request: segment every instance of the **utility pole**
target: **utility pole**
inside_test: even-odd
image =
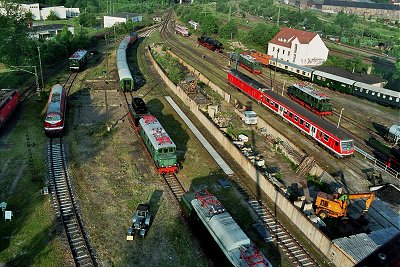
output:
[[[345,109],[346,108],[342,108],[339,116],[338,125],[337,123],[337,128],[339,128],[340,123],[342,115],[342,113]]]
[[[279,5],[278,6],[278,13],[277,22],[277,26],[279,26],[280,12],[280,8],[281,8],[280,4],[280,0],[278,0]]]
[[[39,46],[37,47],[38,51],[40,68],[41,80],[41,90],[45,89],[44,88],[43,76],[42,71],[42,64],[41,57],[40,48]]]
[[[108,45],[107,40],[107,36],[106,34],[104,35],[105,39],[105,46],[106,62],[106,72],[108,76]]]
[[[229,8],[229,22],[231,19],[231,5]]]

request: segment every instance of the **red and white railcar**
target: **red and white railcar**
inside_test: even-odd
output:
[[[286,98],[272,91],[262,84],[237,70],[233,69],[228,73],[228,81],[237,88],[256,100],[292,125],[308,135],[337,156],[342,157],[352,155],[354,152],[354,143],[352,138],[347,134],[330,123]]]
[[[185,37],[189,36],[189,31],[187,27],[182,26],[178,24],[177,23],[175,27],[175,31],[176,35],[178,33]]]
[[[17,107],[20,101],[21,96],[18,90],[5,89],[1,89],[0,92],[0,127],[2,126],[12,113]]]
[[[46,135],[59,134],[64,130],[65,122],[65,118],[66,106],[67,98],[65,90],[61,84],[57,84],[52,87],[48,101],[46,115],[44,123],[44,127]]]

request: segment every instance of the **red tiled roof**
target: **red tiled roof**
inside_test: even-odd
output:
[[[277,45],[284,46],[289,48],[291,47],[291,43],[294,39],[298,39],[300,43],[304,44],[308,44],[317,34],[313,32],[309,32],[291,28],[284,28],[269,42]]]

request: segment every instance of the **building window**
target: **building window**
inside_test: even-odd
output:
[[[282,52],[283,56],[285,54],[285,50],[283,50]]]
[[[275,51],[275,47],[272,47],[272,51],[274,52]]]
[[[297,53],[297,44],[295,44],[294,51],[294,53]]]
[[[296,58],[296,54],[294,54],[293,57],[293,62],[295,62]]]

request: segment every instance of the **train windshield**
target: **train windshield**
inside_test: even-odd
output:
[[[58,114],[56,115],[47,115],[45,120],[47,121],[45,122],[57,122],[61,120],[61,116]]]
[[[163,154],[172,153],[175,151],[175,148],[171,147],[167,148],[162,148],[158,149],[159,154]]]
[[[352,150],[354,148],[353,145],[353,141],[351,140],[349,141],[342,141],[341,144],[343,152],[345,150]]]

